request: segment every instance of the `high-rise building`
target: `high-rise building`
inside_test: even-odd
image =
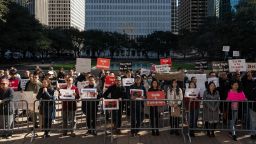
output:
[[[219,18],[220,16],[220,1],[222,0],[208,0],[207,6],[208,12],[207,16],[210,17],[215,17]]]
[[[180,0],[179,3],[179,28],[180,30],[185,29],[191,31],[197,31],[200,26],[204,23],[205,19],[208,15],[208,13],[207,0]]]
[[[66,29],[68,28],[73,27],[80,30],[84,30],[85,20],[85,0],[16,0],[16,2],[25,7],[28,8],[29,12],[37,18],[40,22],[41,23],[48,26],[52,28],[61,28]]]
[[[155,31],[169,31],[176,32],[178,31],[177,26],[177,16],[176,12],[177,8],[177,0],[86,0],[86,4],[85,13],[86,17],[85,22],[85,30],[99,30],[106,31],[123,33],[127,34],[132,38],[140,36],[144,36],[149,34]]]

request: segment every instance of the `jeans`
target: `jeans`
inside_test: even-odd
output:
[[[199,112],[199,109],[195,109],[190,111],[189,119],[189,123],[191,128],[197,128],[197,124]]]
[[[232,120],[230,120],[230,129],[232,129],[232,135],[236,135],[235,128],[235,124],[238,117],[238,110],[231,110],[232,116]]]

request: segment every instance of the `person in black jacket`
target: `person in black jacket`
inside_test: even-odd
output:
[[[108,98],[114,99],[118,99],[120,101],[125,98],[125,89],[121,84],[121,77],[117,76],[115,82],[115,84],[109,87],[103,95],[103,98],[109,99]],[[119,110],[112,111],[112,117],[114,125],[115,132],[116,134],[120,134],[121,133],[120,129],[117,129],[121,127],[121,124],[122,110],[120,107]],[[109,98],[108,95],[111,94],[111,95]]]
[[[46,79],[42,81],[42,88],[40,88],[38,93],[36,97],[39,101],[40,99],[39,114],[42,115],[43,123],[42,128],[43,126],[44,132],[44,138],[46,138],[50,136],[49,133],[49,129],[51,128],[52,122],[52,117],[54,109],[54,90],[48,85],[50,85]]]
[[[150,118],[152,130],[152,135],[154,136],[158,136],[160,135],[159,131],[160,130],[155,128],[159,128],[159,111],[157,106],[150,106]],[[152,83],[151,81],[151,85],[148,91],[150,92],[151,91],[161,91],[159,84],[159,83],[156,79],[153,79]]]
[[[12,135],[11,128],[13,121],[13,103],[11,102],[13,98],[14,92],[8,85],[9,85],[9,80],[7,79],[2,79],[0,85],[0,130],[0,136],[6,137],[6,138]]]
[[[97,135],[96,130],[96,119],[98,110],[97,105],[98,107],[98,101],[96,100],[87,100],[89,101],[83,100],[82,103],[82,110],[83,112],[86,116],[86,122],[88,129],[86,135],[91,134],[96,136]],[[95,89],[98,91],[94,94],[97,95],[97,99],[100,99],[102,94],[101,90],[97,87],[94,76],[89,76],[88,81],[89,79],[89,85],[84,88],[90,88]]]

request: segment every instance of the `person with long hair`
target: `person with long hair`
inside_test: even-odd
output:
[[[211,137],[215,137],[214,130],[215,129],[216,129],[217,124],[219,120],[219,108],[220,102],[217,100],[220,100],[220,96],[218,91],[217,90],[216,86],[214,82],[209,82],[207,86],[207,90],[205,90],[203,97],[204,100],[207,100],[203,102],[203,107],[204,105],[203,112],[203,118],[205,123],[205,127],[207,130],[207,136]],[[211,130],[211,131],[209,130],[210,128]]]
[[[159,127],[159,111],[157,106],[150,106],[150,119],[152,131],[152,135],[154,136],[158,136],[160,135],[159,130],[160,129],[156,129]],[[156,79],[153,79],[151,83],[151,85],[148,91],[150,92],[151,91],[161,91],[159,83]]]
[[[167,96],[168,100],[170,100],[169,104],[170,106],[170,123],[171,129],[175,129],[177,130],[170,130],[170,133],[171,135],[175,133],[176,136],[180,135],[179,130],[178,132],[177,128],[179,128],[179,118],[181,117],[177,116],[173,116],[172,113],[172,111],[176,111],[177,110],[179,111],[178,114],[180,111],[181,106],[182,108],[183,93],[181,87],[180,89],[177,83],[177,79],[176,81],[175,79],[171,81],[171,86],[172,87],[168,88],[167,92]]]
[[[238,117],[239,106],[239,102],[243,102],[243,101],[247,100],[247,99],[239,84],[240,84],[240,82],[236,80],[235,80],[231,82],[231,88],[229,92],[228,91],[227,101],[231,101],[231,107],[230,105],[231,110],[230,115],[231,120],[230,121],[230,129],[232,129],[232,132],[229,133],[232,137],[234,141],[237,141],[237,138],[235,128],[235,123]]]

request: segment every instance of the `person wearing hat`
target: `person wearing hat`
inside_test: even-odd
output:
[[[131,126],[132,130],[131,131],[131,135],[132,137],[138,135],[139,130],[137,129],[140,127],[143,120],[144,110],[144,101],[138,100],[140,99],[133,96],[130,96],[131,100]],[[146,90],[142,83],[142,79],[140,75],[137,75],[135,78],[135,82],[131,87],[130,89],[134,89],[143,90],[144,96],[145,98]]]
[[[107,99],[111,98],[109,99],[118,99],[120,101],[125,98],[125,89],[122,85],[121,81],[121,77],[119,76],[117,76],[115,80],[115,83],[106,90],[103,95],[103,98]],[[122,127],[121,126],[122,109],[120,108],[121,109],[112,111],[112,117],[114,125],[114,129],[116,134],[121,134],[121,132],[118,128]],[[110,98],[109,96],[110,93]]]
[[[13,100],[14,93],[13,89],[9,88],[9,80],[7,79],[2,79],[0,83],[0,127],[1,131],[0,132],[0,136],[4,137],[8,137],[12,135],[12,132],[9,130],[13,129],[11,128],[13,121],[14,117],[13,116],[13,103],[9,102]]]
[[[17,78],[17,69],[13,68],[10,70],[10,71],[9,87],[11,88],[15,91],[21,91],[22,90],[21,85],[21,80],[18,76]]]

